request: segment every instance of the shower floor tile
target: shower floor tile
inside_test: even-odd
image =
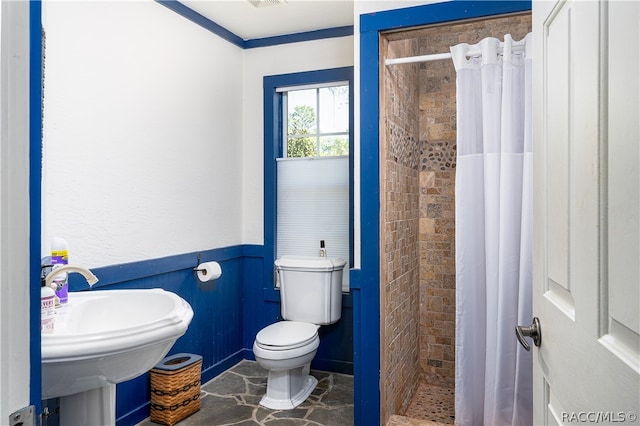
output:
[[[454,410],[455,400],[454,388],[449,388],[430,385],[424,383],[420,383],[419,387],[404,415],[410,419],[426,421],[432,423],[405,423],[410,426],[417,424],[421,425],[454,424],[455,418]],[[398,423],[398,425],[403,425],[403,423]]]
[[[435,422],[433,421],[416,419],[398,415],[392,415],[388,421],[386,426],[447,426],[447,423]]]
[[[248,426],[252,425],[331,426],[349,426],[354,424],[353,385],[353,376],[312,370],[311,374],[318,379],[318,385],[307,400],[293,410],[271,410],[259,405],[259,401],[266,390],[267,372],[254,361],[243,360],[228,370],[201,386],[201,409],[175,425],[178,426],[213,426],[236,425]],[[151,426],[156,424],[147,419],[137,426]]]

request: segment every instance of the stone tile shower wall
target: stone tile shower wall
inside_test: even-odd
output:
[[[418,65],[384,68],[382,98],[380,139],[381,224],[381,278],[381,420],[384,425],[389,416],[406,410],[419,383],[419,259],[418,255],[419,219],[419,172],[420,150],[419,146]],[[394,43],[392,54],[399,56],[411,55],[417,48],[416,40]],[[382,43],[383,53],[386,46]]]
[[[420,202],[420,240],[419,244],[420,256],[420,364],[423,378],[428,384],[453,387],[455,367],[455,196],[456,136],[456,77],[454,68],[450,59],[420,64]],[[420,54],[445,52],[455,41],[451,40],[453,29],[449,27],[440,27],[419,38]]]
[[[417,321],[419,325],[417,342],[419,365],[413,375],[431,385],[453,387],[455,369],[455,208],[456,126],[456,75],[451,59],[411,65],[397,65],[383,69],[384,108],[381,132],[381,146],[388,150],[381,159],[381,184],[385,185],[386,203],[382,204],[384,212],[383,225],[389,233],[397,223],[388,219],[394,217],[413,222],[416,212],[408,212],[409,204],[387,202],[395,193],[386,194],[392,182],[413,182],[412,178],[407,180],[398,170],[400,161],[390,161],[395,158],[417,160],[418,188],[406,185],[407,191],[417,191],[405,199],[417,199],[418,229],[417,256],[406,252],[403,258],[419,264],[418,286],[419,310],[417,318],[407,315],[410,322]],[[387,34],[384,39],[387,44],[386,58],[448,52],[450,46],[464,42],[473,44],[490,35],[501,39],[509,32],[515,40],[521,40],[531,29],[531,14],[524,14],[438,26]],[[383,326],[389,337],[385,340],[391,353],[387,356],[389,364],[401,361],[397,356],[413,351],[413,346],[399,349],[388,343],[390,336],[410,342],[408,337],[399,337],[404,332],[412,332],[408,325],[392,315],[390,319],[385,317],[393,312],[390,306],[381,306]],[[414,289],[405,289],[387,273],[395,267],[390,267],[381,283],[381,304],[385,304],[385,294],[399,287],[407,299],[414,294]],[[414,129],[413,107],[419,111],[417,142],[405,135],[404,151],[394,146],[402,137],[398,129]],[[418,88],[409,87],[416,66]],[[398,236],[407,251],[414,242]],[[392,413],[402,414],[397,405],[385,404]],[[398,242],[385,235],[385,249]],[[383,253],[380,260],[384,264],[396,259],[385,258]],[[389,372],[382,371],[382,377],[390,379]],[[392,152],[401,152],[400,156],[393,156]],[[386,299],[395,300],[390,293]],[[415,149],[415,154],[405,152]],[[404,389],[416,389],[407,385]]]

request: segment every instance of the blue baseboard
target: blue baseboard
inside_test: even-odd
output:
[[[148,401],[147,403],[143,404],[120,418],[116,419],[116,426],[131,426],[136,424],[144,420],[150,416],[149,402]]]
[[[205,384],[205,383],[219,375],[233,366],[244,359],[243,356],[245,350],[241,349],[215,365],[206,369],[202,371],[201,376],[201,384]]]
[[[252,349],[243,349],[243,357],[245,360],[256,361],[255,356]]]
[[[353,375],[353,362],[342,361],[338,360],[328,359],[315,358],[312,362],[311,367],[312,369],[322,371]]]

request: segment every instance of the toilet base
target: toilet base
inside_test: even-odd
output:
[[[260,405],[275,410],[283,410],[292,409],[296,407],[306,400],[315,388],[318,382],[315,377],[309,375],[310,365],[307,364],[303,366],[289,370],[279,371],[270,370],[268,375],[267,386],[267,392],[260,402]]]

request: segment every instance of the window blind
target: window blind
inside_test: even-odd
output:
[[[319,256],[320,241],[324,240],[328,257],[340,257],[348,262],[343,273],[343,291],[349,291],[349,156],[335,157],[295,158],[277,158],[277,243],[276,252],[277,256],[290,255]]]

